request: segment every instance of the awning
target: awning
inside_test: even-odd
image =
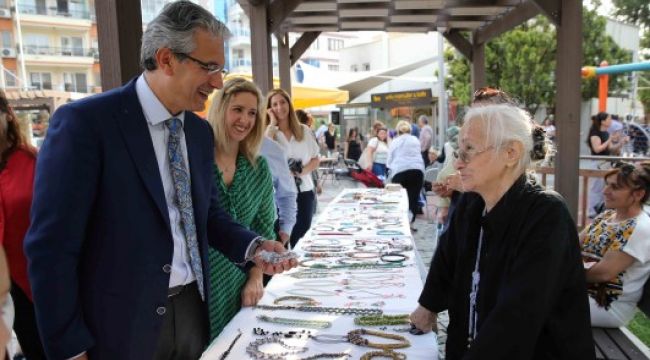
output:
[[[327,88],[313,87],[295,84],[292,84],[292,96],[293,104],[295,109],[303,109],[313,107],[328,105],[344,104],[348,102],[349,98],[348,91],[336,89],[337,88]],[[234,73],[226,75],[226,80],[235,77],[242,77],[252,82],[252,75],[243,73]],[[216,91],[211,94],[206,103],[206,109],[202,112],[197,112],[198,116],[206,117],[209,108],[213,97],[216,93]],[[278,78],[274,78],[274,87],[279,87],[280,83]]]

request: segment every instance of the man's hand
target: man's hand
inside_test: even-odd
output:
[[[248,273],[248,277],[247,281],[242,290],[241,294],[242,306],[246,307],[256,305],[262,297],[264,292],[263,281],[263,274],[261,269],[257,266],[250,269]]]
[[[296,259],[285,260],[281,262],[274,264],[268,263],[260,259],[258,255],[260,251],[265,250],[271,252],[275,252],[281,254],[287,251],[282,243],[277,241],[271,240],[264,240],[260,245],[255,252],[255,257],[254,261],[256,265],[260,267],[265,274],[272,275],[277,274],[290,269],[296,267],[298,263]]]
[[[413,325],[418,329],[425,333],[427,333],[433,330],[437,333],[437,314],[430,311],[420,305],[416,309],[410,316],[410,320]]]
[[[289,241],[290,237],[290,235],[285,232],[281,231],[279,231],[279,236],[282,243],[282,244],[286,246],[286,245]]]

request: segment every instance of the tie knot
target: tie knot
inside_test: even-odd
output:
[[[179,118],[173,117],[175,118],[171,118],[165,121],[166,126],[170,129],[171,132],[177,132],[180,127],[182,127],[182,124]]]

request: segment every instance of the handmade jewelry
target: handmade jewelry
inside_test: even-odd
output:
[[[353,233],[358,232],[363,230],[364,229],[360,226],[343,226],[337,229],[341,232],[346,232],[350,233],[351,232]]]
[[[377,235],[403,235],[405,234],[401,231],[395,230],[379,230],[375,233],[377,233]]]
[[[307,280],[296,282],[295,285],[297,287],[309,287],[307,288],[316,287],[326,287],[337,286],[340,284],[338,281],[331,279],[314,279],[312,280]]]
[[[316,231],[333,231],[335,228],[333,226],[329,225],[317,225],[311,228],[313,229],[311,230]]]
[[[302,270],[300,271],[288,274],[287,275],[297,279],[314,278],[323,278],[337,276],[341,274],[341,273],[336,272],[322,271],[312,271]],[[313,269],[309,269],[307,270],[311,270]]]
[[[337,252],[306,252],[303,257],[312,258],[316,258],[335,257],[341,257],[343,253]]]
[[[381,252],[381,250],[385,248],[385,246],[381,246],[374,244],[365,244],[359,245],[357,242],[357,244],[354,248],[355,251],[364,252],[369,252],[376,253]]]
[[[275,317],[271,317],[264,315],[260,315],[256,318],[261,321],[270,323],[300,327],[320,329],[329,328],[332,322],[320,320],[308,320],[287,318]]]
[[[342,258],[337,260],[338,263],[342,265],[349,266],[370,265],[375,265],[380,264],[376,261],[368,261],[364,260],[367,258]]]
[[[396,252],[392,252],[388,253],[385,253],[380,256],[380,260],[390,263],[401,263],[408,259],[408,258],[409,257],[404,254]]]
[[[316,238],[318,239],[312,239],[309,243],[313,245],[314,246],[335,246],[340,245],[340,240],[338,239],[320,238]]]
[[[378,252],[374,252],[354,251],[356,252],[351,252],[347,253],[347,256],[354,259],[370,259],[380,257],[380,253]]]
[[[297,359],[300,360],[314,360],[326,358],[348,358],[350,355],[346,353],[322,353],[303,358]]]
[[[402,294],[393,294],[395,293],[384,294],[376,293],[361,289],[362,290],[356,290],[359,292],[363,292],[369,294],[368,296],[351,295],[347,296],[348,299],[353,300],[375,299],[376,298],[386,299],[389,298],[404,298],[406,297]]]
[[[268,310],[272,311],[277,310],[289,310],[305,312],[311,312],[328,313],[340,315],[380,315],[384,312],[380,309],[368,308],[351,308],[331,307],[309,306],[276,305],[256,305],[255,307],[262,310]]]
[[[410,347],[410,342],[404,336],[366,329],[356,329],[351,331],[346,335],[340,335],[326,334],[312,335],[311,338],[317,342],[328,343],[335,343],[348,342],[355,345],[380,349],[389,350]],[[386,339],[396,340],[399,342],[391,343],[380,343],[372,342],[362,337],[365,335],[369,335]]]
[[[270,252],[271,251],[261,250],[258,256],[264,261],[271,264],[276,264],[286,260],[295,259],[299,257],[296,252],[290,251],[286,251],[282,253]]]
[[[259,327],[253,329],[253,335],[264,336],[270,336],[284,338],[296,338],[311,337],[311,331],[306,330],[296,331],[294,330],[286,332],[278,331],[273,331],[273,332],[265,330]]]
[[[225,360],[229,355],[236,342],[239,340],[242,335],[242,333],[240,329],[238,329],[238,333],[237,335],[230,344],[228,348],[224,351],[220,357],[220,360]]]
[[[317,288],[297,288],[295,289],[291,289],[287,290],[287,294],[298,296],[335,296],[339,294],[336,291]]]
[[[253,359],[260,360],[280,360],[284,359],[289,355],[297,354],[300,353],[305,352],[309,349],[306,347],[290,346],[288,345],[278,338],[274,337],[266,337],[264,338],[256,339],[247,346],[246,351]],[[260,347],[266,344],[277,344],[286,350],[279,353],[275,353],[271,354],[259,350]]]
[[[381,351],[374,351],[368,352],[364,354],[360,357],[360,360],[370,360],[376,357],[385,358],[390,358],[394,360],[404,360],[408,357],[404,354],[388,350],[383,350]]]
[[[338,245],[309,245],[301,248],[301,250],[305,251],[306,252],[337,252],[342,253],[349,250],[348,249],[348,248],[344,246]]]
[[[354,320],[355,325],[364,326],[374,326],[395,325],[410,324],[409,314],[401,314],[399,315],[392,315],[364,316],[356,317]]]
[[[300,267],[305,267],[313,269],[339,269],[343,268],[352,269],[376,269],[397,268],[407,266],[402,263],[385,263],[387,264],[372,262],[365,262],[352,264],[348,264],[344,263],[337,265],[331,262],[320,260],[310,259],[308,260],[304,260],[299,263]],[[353,260],[352,258],[347,260]]]
[[[277,298],[274,300],[274,304],[277,305],[282,305],[283,302],[289,301],[298,302],[293,304],[296,304],[294,305],[313,306],[317,306],[321,303],[311,298],[302,296],[284,296]]]

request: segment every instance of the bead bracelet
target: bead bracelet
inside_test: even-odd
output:
[[[283,297],[276,298],[273,303],[276,305],[282,305],[283,302],[289,301],[298,302],[294,305],[313,306],[317,306],[321,303],[311,298],[303,296],[281,296]]]
[[[404,254],[396,252],[392,252],[388,253],[385,253],[380,256],[380,260],[390,263],[401,263],[408,259],[408,258],[409,257]]]
[[[409,324],[409,314],[401,314],[399,315],[390,315],[368,316],[364,316],[356,317],[354,320],[355,325],[364,326],[377,326],[394,325],[398,325]]]
[[[322,329],[331,327],[331,322],[327,321],[319,320],[308,320],[287,318],[275,317],[271,317],[264,315],[260,315],[256,318],[261,321],[270,323],[300,327]]]
[[[410,347],[410,342],[404,336],[366,329],[357,329],[349,331],[347,335],[338,335],[328,334],[312,335],[311,338],[318,342],[325,343],[335,343],[348,342],[355,345],[380,349],[385,350],[389,350]],[[369,335],[386,339],[396,340],[399,342],[391,343],[380,343],[372,342],[362,337],[365,335]]]
[[[360,360],[370,360],[376,357],[383,358],[390,358],[394,360],[403,360],[407,359],[406,355],[404,354],[388,350],[384,350],[380,351],[374,351],[368,352],[364,354],[360,357]]]
[[[311,331],[306,330],[298,331],[293,330],[288,332],[276,331],[273,332],[257,327],[253,329],[253,334],[259,336],[269,336],[285,338],[296,338],[311,337]]]
[[[369,308],[350,308],[330,307],[308,306],[277,305],[256,305],[255,307],[262,310],[291,310],[305,312],[310,312],[327,313],[343,315],[380,315],[384,313],[381,309]]]
[[[229,355],[236,342],[239,340],[242,335],[242,333],[240,329],[238,329],[238,333],[237,335],[230,344],[226,351],[223,352],[219,359],[220,360],[225,360]]]
[[[285,359],[289,355],[291,355],[305,352],[309,349],[306,347],[290,346],[288,345],[278,338],[274,337],[264,337],[266,338],[257,339],[252,342],[247,346],[246,351],[251,357],[257,360],[278,360]],[[260,347],[266,344],[277,344],[286,350],[279,353],[275,353],[271,354],[259,350]]]

